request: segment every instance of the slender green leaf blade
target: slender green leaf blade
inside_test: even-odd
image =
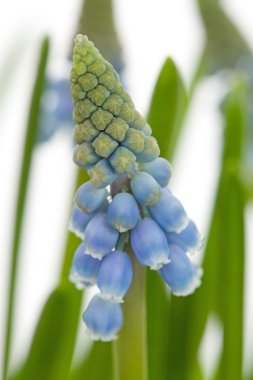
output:
[[[169,58],[165,62],[158,77],[153,94],[148,115],[148,121],[152,128],[154,137],[156,137],[161,150],[161,155],[167,158],[171,158],[176,144],[183,118],[186,109],[187,99],[184,85],[178,70],[173,61]],[[169,329],[169,298],[164,284],[158,274],[149,271],[147,275],[147,299],[148,333],[149,367],[149,380],[157,380],[155,379],[163,380],[168,379],[168,374],[170,370],[168,363],[169,349],[169,345],[167,340]]]
[[[187,102],[187,97],[184,84],[180,74],[175,64],[171,58],[168,58],[165,62],[159,75],[154,89],[148,114],[148,121],[152,128],[153,134],[156,138],[159,144],[161,152],[161,156],[171,159],[175,149],[176,144],[180,131],[180,129],[186,108]]]
[[[90,353],[85,357],[80,365],[75,369],[73,371],[69,379],[70,380],[81,380],[86,379],[99,380],[103,379],[104,380],[113,380],[112,351],[112,344],[108,342],[95,342],[92,347]]]
[[[5,343],[3,373],[3,379],[6,379],[8,367],[11,341],[11,333],[13,317],[13,310],[15,298],[16,277],[18,264],[20,243],[23,222],[23,218],[26,200],[27,189],[29,178],[32,156],[36,141],[38,126],[40,107],[40,101],[44,86],[45,73],[49,47],[49,38],[44,38],[41,47],[39,61],[36,76],[32,93],[26,132],[26,136],[21,169],[18,189],[19,189],[16,205],[16,211],[13,235],[13,243],[11,257],[11,264],[7,314],[7,321]]]

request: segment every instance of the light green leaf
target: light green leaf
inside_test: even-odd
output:
[[[91,350],[87,357],[85,357],[80,365],[74,370],[69,379],[70,380],[81,380],[85,379],[96,380],[113,380],[112,361],[112,344],[105,342],[95,342],[93,345]]]
[[[174,153],[178,137],[180,133],[180,129],[186,109],[187,101],[187,97],[184,84],[180,74],[175,64],[171,58],[168,58],[165,62],[159,75],[154,90],[148,114],[148,123],[152,126],[153,134],[156,138],[160,147],[161,152],[161,156],[171,159]]]
[[[187,98],[184,85],[178,70],[173,61],[169,58],[165,62],[160,73],[154,90],[148,115],[148,120],[153,130],[153,135],[156,137],[161,150],[161,156],[171,159],[178,139],[187,103]],[[170,342],[168,342],[169,326],[169,298],[166,292],[165,286],[158,274],[148,271],[147,280],[147,311],[148,320],[149,380],[167,380],[170,372],[170,368],[168,363],[169,349]]]
[[[18,188],[19,192],[17,196],[15,220],[13,234],[13,242],[11,256],[11,263],[8,300],[6,333],[5,340],[4,360],[3,371],[3,379],[6,379],[8,367],[11,340],[11,336],[13,317],[13,311],[15,299],[16,277],[18,265],[20,244],[23,222],[23,218],[26,201],[27,188],[29,180],[30,170],[33,152],[36,142],[37,133],[40,108],[40,101],[44,86],[45,73],[49,47],[49,38],[44,38],[41,47],[39,61],[33,89],[32,93],[28,119],[27,123],[25,143],[24,148]]]

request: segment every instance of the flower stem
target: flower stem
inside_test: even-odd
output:
[[[115,380],[130,380],[134,379],[143,380],[147,380],[147,355],[146,332],[146,300],[145,293],[146,269],[138,263],[133,254],[130,245],[128,244],[125,249],[130,255],[132,259],[134,275],[133,282],[123,304],[124,320],[124,324],[118,339],[113,345],[115,376]]]

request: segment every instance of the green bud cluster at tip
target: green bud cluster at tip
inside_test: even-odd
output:
[[[145,120],[135,108],[131,98],[120,82],[119,76],[111,64],[105,60],[87,37],[80,34],[75,37],[73,60],[73,67],[71,71],[71,82],[72,96],[74,104],[73,119],[75,123],[74,140],[77,145],[74,154],[74,162],[79,166],[88,170],[92,182],[95,186],[100,187],[110,184],[119,174],[131,172],[135,163],[152,161],[159,156],[160,151],[155,138],[151,136],[152,130]]]

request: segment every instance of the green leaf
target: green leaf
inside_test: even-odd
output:
[[[76,334],[73,334],[73,326],[77,325],[79,321],[80,309],[82,294],[73,288],[72,284],[61,285],[52,292],[44,307],[37,326],[33,339],[28,358],[23,369],[17,379],[30,380],[34,379],[39,380],[61,380],[67,378],[72,359],[73,347],[75,342]]]
[[[154,90],[148,115],[148,120],[153,130],[153,135],[156,137],[161,150],[161,156],[171,159],[175,149],[183,119],[186,110],[187,98],[184,85],[179,72],[173,61],[169,58],[165,62],[160,73]],[[169,299],[164,283],[156,272],[147,271],[147,302],[148,334],[149,380],[167,380],[170,369],[168,364],[169,348],[169,344],[167,339],[169,332],[169,325],[168,321],[170,304]]]
[[[49,297],[45,304],[41,315],[37,324],[28,356],[20,371],[12,380],[26,380],[31,379],[63,380],[68,378],[75,345],[75,341],[80,320],[81,304],[83,293],[75,289],[73,285],[69,283],[68,277],[71,266],[73,254],[81,241],[73,234],[68,232],[59,284]],[[81,184],[87,180],[87,173],[79,169],[73,193]],[[48,354],[41,354],[48,351]]]
[[[242,81],[238,80],[235,84],[232,92],[227,101],[223,162],[221,175],[217,192],[216,200],[203,262],[204,272],[203,284],[197,292],[184,301],[184,306],[180,305],[182,300],[173,298],[170,310],[170,326],[173,326],[169,336],[171,350],[169,355],[170,367],[173,379],[194,380],[201,378],[201,374],[197,357],[199,347],[210,311],[218,314],[224,326],[224,332],[228,331],[224,336],[224,350],[221,368],[217,379],[240,379],[241,355],[242,303],[243,291],[242,286],[244,258],[243,219],[244,200],[238,172],[240,165],[243,137],[245,126],[246,89]],[[229,370],[229,362],[233,361],[234,378]],[[175,361],[177,356],[182,358],[182,364],[180,368]],[[183,313],[185,317],[181,320],[177,317]],[[231,347],[230,335],[235,340]],[[235,277],[235,267],[238,270]],[[229,314],[233,312],[234,318]],[[233,287],[238,287],[234,291]]]
[[[148,123],[152,126],[153,134],[156,138],[160,147],[161,152],[161,156],[171,159],[175,151],[175,147],[179,136],[187,104],[187,97],[184,84],[180,74],[175,64],[171,58],[168,58],[165,62],[159,75],[154,90],[148,114]]]
[[[13,312],[15,297],[16,277],[19,257],[20,241],[23,223],[23,217],[26,201],[27,190],[29,179],[32,156],[36,141],[40,108],[40,100],[44,86],[45,73],[49,47],[49,38],[44,38],[41,47],[39,61],[36,76],[32,93],[28,119],[27,123],[26,134],[22,163],[18,187],[19,191],[16,203],[16,211],[13,235],[13,243],[11,255],[11,265],[9,285],[7,316],[4,357],[3,374],[3,379],[6,379],[8,367],[11,339],[11,334],[13,318]]]
[[[72,373],[69,380],[81,380],[85,379],[98,380],[113,380],[112,351],[112,344],[108,342],[95,342],[92,347],[90,353],[84,358],[82,362]]]

